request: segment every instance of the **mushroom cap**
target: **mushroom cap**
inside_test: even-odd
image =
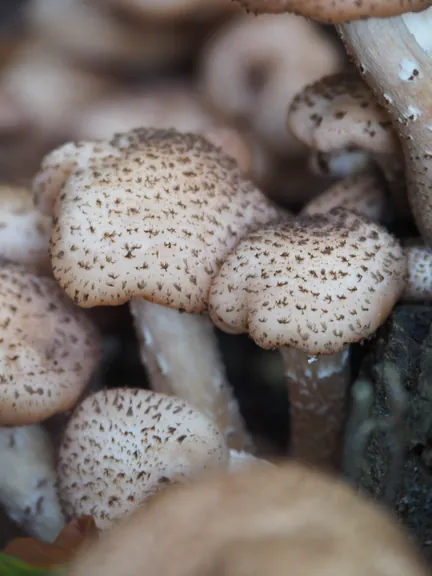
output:
[[[214,323],[223,330],[238,333],[248,332],[254,341],[263,348],[290,346],[310,354],[330,354],[340,351],[345,345],[368,338],[384,322],[404,289],[406,274],[406,258],[398,241],[382,227],[355,214],[342,209],[334,209],[328,214],[288,221],[254,231],[244,238],[227,258],[213,282],[209,297],[209,312]]]
[[[76,556],[65,572],[65,576],[135,576],[141,574],[148,576],[215,575],[255,576],[297,574],[312,576],[334,575],[359,576],[366,574],[373,576],[425,576],[430,572],[413,544],[392,515],[356,491],[348,483],[290,461],[278,466],[257,466],[233,473],[225,471],[189,485],[175,486],[155,497],[150,503],[100,537],[98,541]]]
[[[328,152],[355,147],[375,153],[399,154],[399,142],[390,119],[385,109],[379,105],[374,95],[366,83],[355,70],[350,70],[325,77],[307,87],[295,97],[289,109],[287,122],[289,130],[303,143],[322,152]]]
[[[203,49],[200,66],[200,83],[203,94],[212,107],[224,117],[252,130],[265,145],[285,156],[298,154],[304,147],[286,130],[285,123],[287,107],[298,92],[305,86],[323,76],[340,70],[344,61],[338,46],[313,23],[289,14],[279,16],[265,15],[257,17],[247,16],[236,18],[220,28]]]
[[[5,264],[0,267],[0,331],[1,335],[0,356],[0,426],[17,426],[37,423],[57,413],[64,412],[72,408],[80,396],[99,360],[99,338],[95,329],[83,312],[75,307],[51,278],[37,276],[17,265]]]
[[[313,216],[319,214],[326,214],[334,208],[343,208],[347,210],[355,212],[371,220],[379,221],[384,217],[387,207],[388,200],[386,196],[384,183],[382,178],[375,172],[369,172],[348,177],[334,184],[323,193],[315,197],[305,206],[301,212],[301,216]]]
[[[192,312],[200,312],[206,309],[210,282],[226,256],[249,229],[276,219],[281,212],[243,175],[235,162],[201,136],[194,134],[182,134],[174,130],[138,129],[115,137],[110,144],[122,151],[123,157],[109,166],[102,163],[99,168],[74,171],[65,183],[57,200],[52,240],[52,258],[53,274],[69,296],[82,307],[122,304],[134,296],[141,296],[156,303]]]
[[[275,13],[292,12],[324,23],[335,24],[368,17],[375,18],[396,16],[408,12],[425,10],[430,4],[430,0],[334,0],[330,2],[326,0],[236,0],[247,10],[258,13]]]
[[[405,252],[407,256],[408,268],[408,276],[404,293],[403,299],[409,301],[428,301],[432,300],[432,249],[426,246],[419,241],[404,247]]]
[[[101,161],[109,163],[120,157],[120,151],[105,142],[83,142],[69,142],[52,151],[43,158],[40,169],[33,179],[32,187],[34,203],[38,210],[46,215],[53,216],[55,203],[61,189],[74,170],[80,170],[84,169],[95,170]]]
[[[118,388],[100,391],[86,398],[75,410],[66,428],[59,452],[58,471],[58,483],[59,493],[66,515],[70,517],[91,514],[94,518],[99,529],[106,529],[115,521],[127,515],[140,504],[168,484],[185,482],[192,479],[205,471],[228,466],[229,452],[222,435],[211,420],[179,398],[141,389]]]
[[[23,187],[7,185],[0,185],[0,256],[12,262],[24,265],[28,268],[42,274],[47,273],[51,270],[49,251],[49,245],[51,233],[51,219],[39,213],[34,206],[32,195],[29,189]]]

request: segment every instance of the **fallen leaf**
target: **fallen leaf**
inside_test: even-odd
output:
[[[36,567],[46,569],[51,569],[68,563],[76,553],[81,546],[96,538],[98,534],[95,522],[91,516],[83,516],[73,520],[65,526],[53,543],[49,543],[37,540],[36,538],[18,538],[11,541],[2,552],[5,555],[19,560],[32,567]],[[0,576],[4,576],[1,571]]]

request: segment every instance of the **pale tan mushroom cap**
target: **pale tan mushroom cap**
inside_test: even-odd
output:
[[[248,332],[257,345],[268,349],[285,346],[291,346],[311,354],[327,354],[339,351],[347,344],[360,341],[370,336],[385,320],[404,289],[406,274],[406,258],[400,245],[385,229],[374,223],[342,209],[335,209],[329,214],[294,220],[263,228],[248,235],[225,261],[211,287],[209,299],[209,309],[212,320],[221,329],[237,333]]]
[[[423,10],[430,5],[430,0],[334,0],[330,2],[326,0],[237,0],[245,9],[258,13],[273,13],[292,12],[325,23],[339,23],[369,17],[377,18],[395,16],[406,12]]]
[[[96,331],[86,316],[69,301],[52,278],[38,277],[18,266],[9,264],[0,268],[0,333],[0,384],[1,388],[0,409],[0,426],[26,425],[39,422],[57,413],[66,411],[73,407],[88,381],[99,360],[99,339]]]
[[[297,95],[290,107],[287,121],[289,130],[302,142],[308,146],[323,152],[327,152],[354,147],[377,153],[399,154],[399,143],[390,119],[384,108],[380,106],[372,92],[356,71],[350,70],[324,78],[310,85]]]
[[[314,24],[289,14],[279,16],[263,15],[258,17],[246,16],[234,19],[220,29],[206,44],[201,57],[200,80],[203,94],[211,105],[223,116],[244,126],[250,127],[266,145],[274,151],[287,155],[297,154],[303,151],[297,139],[285,129],[287,107],[298,92],[305,86],[326,74],[334,73],[341,69],[344,61],[336,44]]]
[[[25,265],[30,269],[43,274],[51,270],[49,251],[49,245],[51,233],[51,219],[39,213],[34,207],[32,195],[29,189],[23,187],[3,185],[0,189],[0,256],[15,263]]]
[[[343,208],[357,213],[375,221],[380,221],[384,216],[388,209],[386,205],[388,201],[386,197],[384,184],[382,179],[374,172],[369,172],[348,177],[334,184],[323,193],[315,197],[305,206],[301,212],[301,216],[313,216],[319,214],[326,214],[334,208]]]
[[[119,389],[102,390],[87,398],[79,405],[69,421],[59,452],[58,474],[59,492],[65,512],[69,517],[92,514],[99,529],[106,529],[116,520],[127,515],[140,504],[168,484],[185,482],[192,479],[205,471],[228,466],[229,453],[222,435],[211,420],[179,398],[140,389]]]
[[[34,201],[35,205],[39,211],[53,217],[55,201],[62,187],[73,171],[81,170],[86,168],[93,170],[100,165],[100,160],[108,162],[112,161],[120,156],[119,151],[105,142],[71,142],[63,145],[46,155],[43,160],[39,171],[34,178],[32,186]]]
[[[415,301],[423,301],[432,300],[432,250],[423,244],[419,243],[404,247],[407,256],[408,266],[408,276],[403,298],[404,300]]]
[[[277,209],[252,183],[243,177],[235,162],[201,136],[162,130],[138,129],[114,138],[110,144],[123,150],[123,159],[109,167],[105,164],[98,170],[85,170],[73,172],[65,184],[56,206],[56,215],[52,239],[52,262],[54,276],[72,299],[82,307],[122,304],[134,296],[141,296],[156,303],[193,312],[202,312],[206,307],[210,283],[225,257],[250,228],[279,218]]]

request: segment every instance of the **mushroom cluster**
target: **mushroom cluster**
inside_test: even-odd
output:
[[[392,522],[334,476],[344,472],[340,460],[356,448],[345,428],[350,416],[349,398],[365,342],[373,339],[399,302],[432,301],[432,0],[321,1],[299,0],[28,0],[18,16],[16,44],[0,64],[0,507],[28,533],[52,541],[66,521],[91,514],[103,537],[70,567],[69,576],[115,572],[169,574],[285,572],[289,569],[312,575],[322,567],[337,573],[424,574],[423,568]]]

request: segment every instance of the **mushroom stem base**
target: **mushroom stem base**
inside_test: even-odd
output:
[[[251,441],[248,436],[234,395],[226,377],[225,370],[219,351],[213,326],[207,316],[189,314],[152,303],[141,298],[133,298],[130,305],[136,331],[140,344],[140,352],[142,361],[147,369],[152,389],[158,392],[178,396],[200,410],[215,422],[226,438],[229,447],[240,451],[251,448]]]
[[[281,348],[285,369],[285,379],[290,401],[290,456],[317,466],[331,468],[338,468],[340,464],[341,452],[342,433],[345,422],[346,402],[346,397],[351,378],[349,356],[348,346],[339,353],[312,357],[301,351],[291,348]]]

